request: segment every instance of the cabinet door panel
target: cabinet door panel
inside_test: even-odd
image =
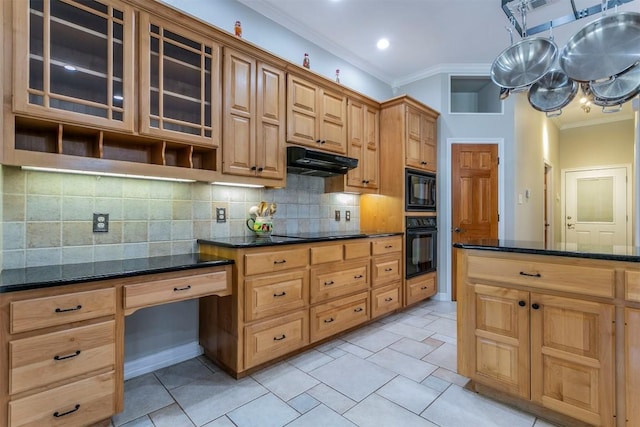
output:
[[[625,364],[626,396],[626,417],[628,426],[640,425],[640,405],[637,404],[637,399],[640,394],[640,333],[640,310],[627,308],[625,310]]]
[[[531,333],[532,367],[531,378],[532,400],[554,410],[595,425],[613,425],[613,380],[614,374],[612,357],[614,353],[613,336],[614,309],[612,305],[533,293],[531,297]]]
[[[421,129],[421,118],[420,113],[416,110],[411,108],[407,108],[406,113],[406,121],[405,160],[406,166],[420,168],[421,166]]]
[[[474,285],[475,347],[476,355],[473,375],[495,387],[523,397],[529,399],[529,322],[528,303],[529,297],[527,292],[484,285]]]
[[[258,170],[258,176],[273,179],[284,179],[286,170],[285,161],[285,141],[286,135],[285,122],[286,100],[285,96],[286,84],[286,79],[284,71],[266,64],[259,62],[257,66],[257,85],[256,114],[258,121],[256,132],[256,154]]]
[[[289,75],[287,95],[288,99],[287,116],[287,140],[290,142],[315,146],[318,138],[318,132],[316,127],[318,118],[317,103],[319,89],[316,86],[306,82],[294,76]]]

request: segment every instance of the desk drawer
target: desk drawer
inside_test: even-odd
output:
[[[555,259],[551,257],[548,263],[539,257],[534,261],[529,261],[525,259],[511,258],[498,258],[469,255],[467,268],[470,279],[479,279],[493,282],[518,285],[541,289],[575,293],[583,295],[612,298],[614,297],[614,268],[594,267],[584,266],[567,263],[551,262]]]
[[[271,276],[245,280],[245,319],[247,322],[296,309],[301,308],[306,305],[308,298],[308,272],[306,270],[285,273]]]
[[[83,427],[111,417],[115,411],[115,372],[107,373],[92,377],[10,402],[9,407],[9,417],[10,427],[33,426],[66,427]]]
[[[211,273],[170,279],[160,280],[150,282],[124,286],[124,305],[126,309],[142,307],[155,305],[190,299],[221,292],[230,293],[229,278],[226,271],[220,271]]]
[[[312,303],[344,295],[368,288],[369,284],[368,279],[368,270],[367,266],[368,262],[364,261],[347,263],[339,263],[327,268],[323,268],[313,269],[311,273],[310,286],[310,299]]]
[[[289,269],[306,267],[308,262],[308,249],[304,248],[299,249],[283,250],[277,251],[246,254],[244,259],[245,265],[245,275],[251,275],[256,274],[276,272]]]
[[[67,330],[13,341],[9,342],[10,369],[10,393],[14,394],[107,367],[115,367],[115,321],[109,321],[103,323],[75,328]]]
[[[393,236],[395,237],[381,238],[372,240],[372,255],[380,255],[402,251],[402,236]]]
[[[367,321],[370,317],[368,292],[364,292],[314,307],[310,308],[310,336],[312,342],[325,338]]]
[[[280,318],[245,327],[245,345],[244,349],[245,353],[245,369],[265,362],[288,353],[309,343],[308,326],[308,312],[304,310]]]
[[[48,297],[12,302],[10,306],[11,326],[11,333],[17,333],[95,318],[114,314],[116,309],[116,293],[114,288],[65,294]]]

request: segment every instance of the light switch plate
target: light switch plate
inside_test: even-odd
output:
[[[351,212],[348,210],[346,210],[345,213],[345,221],[350,221],[351,217]]]
[[[335,219],[336,221],[340,221],[340,212],[339,210],[335,210]]]

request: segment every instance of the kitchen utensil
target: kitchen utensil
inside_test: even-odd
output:
[[[640,91],[640,62],[625,71],[605,81],[595,82],[589,82],[589,88],[591,92],[596,99],[620,104],[627,102],[636,96]]]
[[[618,75],[640,61],[640,13],[634,12],[619,12],[611,15],[605,15],[588,24],[570,38],[559,54],[559,64],[563,71],[571,78],[580,82],[598,81]]]
[[[261,216],[265,216],[268,204],[262,200],[258,205],[258,216],[263,217]]]
[[[513,92],[525,90],[543,76],[551,67],[557,56],[557,45],[550,39],[540,37],[526,38],[526,14],[523,7],[522,11],[523,21],[523,39],[502,51],[492,64],[490,75],[494,83]],[[510,35],[512,40],[512,31],[508,28]]]
[[[562,108],[569,104],[574,98],[578,89],[578,84],[567,76],[564,72],[558,69],[553,69],[548,72],[539,80],[532,85],[528,94],[528,99],[533,108],[546,113],[547,117],[552,117],[559,116],[562,112]]]
[[[249,213],[251,217],[255,219],[258,215],[258,210],[259,210],[258,206],[253,206],[249,209]]]
[[[272,216],[276,213],[277,209],[277,207],[275,203],[271,203],[270,206],[269,211],[269,215]]]

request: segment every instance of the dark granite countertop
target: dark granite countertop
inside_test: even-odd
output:
[[[274,234],[268,237],[246,236],[240,236],[224,238],[206,239],[200,239],[196,242],[200,244],[237,248],[245,248],[269,246],[297,244],[338,240],[379,237],[402,235],[402,232],[386,232],[364,231],[354,231],[350,232],[309,232],[281,234]]]
[[[454,247],[469,249],[473,249],[504,252],[549,255],[571,257],[597,259],[632,262],[640,262],[640,247],[624,246],[582,245],[570,243],[557,243],[545,249],[544,242],[485,239],[458,243],[454,243]]]
[[[148,274],[168,272],[232,264],[232,260],[209,255],[191,254],[178,255],[95,262],[32,267],[3,270],[0,276],[0,293],[50,287],[101,280],[136,276]]]

